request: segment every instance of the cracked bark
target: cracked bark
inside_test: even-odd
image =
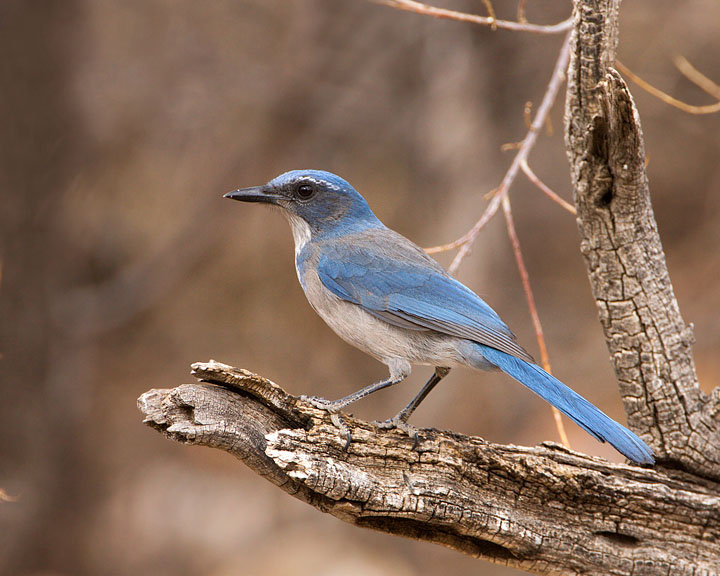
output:
[[[256,374],[214,362],[193,365],[193,374],[206,383],[182,385],[172,390],[150,390],[139,399],[139,407],[146,415],[145,422],[178,442],[219,448],[236,456],[259,474],[293,496],[354,525],[442,544],[477,557],[543,574],[652,575],[719,574],[720,498],[717,484],[677,470],[645,469],[578,454],[551,443],[531,448],[495,444],[447,432],[423,429],[417,449],[412,451],[412,440],[399,431],[378,431],[370,424],[345,416],[354,441],[344,451],[345,437],[332,425],[329,416]]]
[[[618,72],[613,69],[618,29],[618,0],[588,0],[575,4],[575,35],[569,71],[566,107],[566,147],[570,161],[582,252],[630,425],[655,451],[659,461],[708,478],[720,479],[720,387],[709,398],[699,388],[692,355],[692,328],[684,323],[674,294],[652,208],[645,166],[645,153],[640,120],[629,90]]]
[[[477,557],[543,574],[632,575],[720,575],[720,486],[719,389],[708,398],[698,388],[691,352],[692,332],[684,323],[675,300],[650,203],[641,128],[630,93],[619,74],[612,69],[617,41],[619,0],[576,0],[574,36],[566,105],[566,141],[575,191],[582,250],[631,428],[642,435],[659,457],[655,470],[610,463],[547,443],[532,448],[499,445],[447,432],[423,429],[417,451],[403,433],[377,431],[371,425],[345,416],[354,441],[343,451],[345,440],[325,414],[257,375],[214,362],[193,365],[193,374],[203,382],[147,392],[138,401],[146,423],[175,441],[224,449],[289,494],[354,525],[442,544]]]

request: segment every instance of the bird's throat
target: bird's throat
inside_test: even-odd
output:
[[[307,222],[302,218],[288,211],[284,211],[290,225],[294,240],[295,246],[295,252],[296,258],[311,238],[311,229]]]

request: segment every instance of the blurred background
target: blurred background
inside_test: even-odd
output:
[[[211,358],[256,371],[295,393],[340,397],[386,375],[384,366],[340,341],[310,309],[295,278],[291,233],[279,213],[221,199],[223,192],[264,182],[291,168],[323,168],[347,178],[368,200],[382,221],[424,246],[449,242],[464,233],[478,218],[513,157],[500,147],[525,136],[524,103],[539,104],[563,38],[503,32],[408,14],[359,0],[132,0],[4,0],[0,6],[0,392],[0,487],[13,501],[0,503],[0,573],[10,575],[345,575],[520,574],[437,546],[354,528],[291,498],[221,451],[176,445],[142,424],[135,399],[149,388],[168,388],[190,381],[189,364]],[[676,292],[686,321],[695,323],[697,366],[706,391],[718,382],[720,326],[720,116],[687,116],[632,86],[644,125],[654,206]],[[625,420],[579,252],[576,222],[520,176],[512,191],[516,219],[555,373],[615,418]],[[713,102],[677,72],[670,59],[679,52],[714,81],[720,81],[719,4],[716,0],[652,0],[623,3],[619,59],[651,83],[695,105]],[[549,406],[506,377],[455,371],[417,412],[414,423],[522,445],[557,439]],[[503,221],[494,219],[457,274],[497,310],[533,354],[537,348]],[[562,100],[552,112],[553,135],[543,135],[529,162],[544,181],[569,200],[568,166],[562,145]],[[384,420],[405,404],[431,372],[419,367],[408,381],[354,406],[357,417]],[[550,24],[568,17],[570,1],[527,2],[529,20]],[[568,423],[573,448],[618,461],[620,456]],[[448,1],[441,5],[483,14],[481,0]],[[516,1],[494,0],[498,17],[515,18]],[[453,254],[438,257],[447,266]]]

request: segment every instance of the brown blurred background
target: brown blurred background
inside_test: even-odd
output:
[[[341,174],[365,195],[382,221],[425,246],[451,241],[469,228],[487,204],[483,195],[498,184],[513,155],[499,148],[524,136],[523,104],[541,99],[562,38],[507,33],[402,13],[360,0],[133,0],[4,0],[0,6],[0,262],[2,273],[0,292],[0,486],[14,501],[0,504],[0,573],[10,575],[349,575],[518,574],[439,547],[356,529],[292,499],[224,453],[173,444],[143,425],[134,402],[143,391],[189,382],[189,363],[212,358],[256,371],[294,392],[339,397],[385,375],[385,367],[340,341],[311,311],[295,279],[291,235],[280,214],[220,198],[229,189],[261,183],[290,168],[324,168]],[[687,116],[633,87],[645,131],[654,206],[684,319],[695,323],[697,368],[707,390],[718,380],[720,325],[720,116]],[[512,192],[517,222],[556,374],[615,417],[624,417],[579,253],[574,220],[520,176]],[[708,76],[720,82],[719,3],[714,0],[649,0],[623,4],[620,59],[650,82],[697,105],[712,102],[675,71],[670,58],[680,52]],[[506,377],[455,371],[419,411],[413,422],[523,445],[557,439],[548,406]],[[537,348],[502,220],[495,219],[460,270],[459,276],[493,305],[534,354]],[[568,168],[562,145],[562,104],[553,111],[554,135],[543,137],[530,158],[537,174],[569,199]],[[389,417],[406,403],[430,372],[419,368],[407,383],[357,404],[354,414],[371,420]],[[544,24],[565,19],[571,3],[528,1],[528,18]],[[573,448],[617,460],[618,455],[568,423]],[[498,16],[513,18],[517,2],[495,0]],[[459,0],[447,6],[482,12],[482,1]]]

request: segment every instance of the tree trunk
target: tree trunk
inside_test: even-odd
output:
[[[720,480],[720,387],[709,399],[699,388],[691,351],[692,331],[682,319],[669,276],[651,204],[640,120],[629,90],[618,72],[612,68],[617,41],[619,0],[589,0],[576,3],[574,47],[569,70],[566,106],[566,148],[570,160],[581,245],[600,319],[619,383],[630,426],[654,449],[660,461],[709,478]]]

